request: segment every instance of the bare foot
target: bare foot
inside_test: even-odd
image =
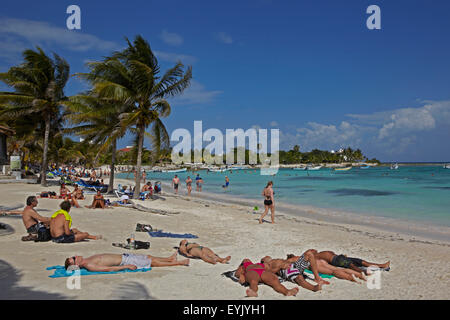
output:
[[[249,298],[250,297],[256,297],[258,296],[256,292],[249,288],[246,290],[246,293]]]
[[[288,296],[294,296],[298,293],[299,289],[297,286],[296,288],[295,288],[288,290],[287,294],[285,295]]]
[[[320,280],[316,280],[314,281],[318,284],[324,285],[328,285],[331,283],[321,278],[318,279]]]
[[[231,256],[227,256],[227,257],[223,259],[221,263],[227,263],[231,258]]]
[[[389,261],[384,264],[380,265],[380,267],[384,269],[389,268],[390,268],[390,261]]]
[[[188,259],[184,259],[186,260],[181,260],[180,263],[182,265],[189,266],[189,264],[190,260]]]
[[[359,279],[353,274],[351,274],[352,278],[353,278],[353,282],[359,283],[360,282],[356,280]]]
[[[322,288],[322,284],[320,283],[315,286],[314,287],[313,291],[316,292],[321,290]]]
[[[260,218],[259,220],[259,224],[262,224],[262,220]]]
[[[176,252],[168,258],[171,260],[174,261],[178,260],[177,259],[177,252]]]

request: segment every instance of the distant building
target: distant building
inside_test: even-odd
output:
[[[13,135],[15,132],[11,129],[4,126],[0,126],[0,165],[4,165],[9,163],[7,153],[7,137]]]

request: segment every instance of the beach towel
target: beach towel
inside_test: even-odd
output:
[[[235,275],[236,270],[225,272],[221,275],[230,279],[235,282],[238,282],[239,284],[239,280]],[[310,277],[308,274],[312,274],[311,275],[313,274],[312,271],[306,269],[307,270],[303,271],[309,273],[307,274],[304,274],[304,277],[311,280],[314,280],[313,277]],[[322,278],[332,278],[335,276],[331,275],[328,275],[319,273],[319,276]],[[280,282],[281,283],[288,280],[286,280],[280,276],[278,276],[278,278]],[[249,285],[246,281],[244,284],[241,284],[246,287]]]
[[[166,232],[161,231],[163,230],[157,230],[159,231],[154,231],[148,232],[149,235],[153,237],[161,237],[180,238],[198,238],[198,236],[191,234],[188,233],[184,234],[177,234]]]
[[[129,272],[146,272],[151,270],[153,268],[145,268],[133,270],[128,269],[119,271],[101,272],[97,272],[89,271],[83,268],[80,269],[80,274],[81,276],[88,275],[109,274],[113,274]],[[46,268],[46,270],[55,270],[53,274],[48,277],[53,278],[68,277],[74,275],[76,271],[67,271],[64,266],[54,266]]]

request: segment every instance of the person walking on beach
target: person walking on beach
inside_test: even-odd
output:
[[[190,196],[192,189],[192,178],[191,180],[190,176],[188,176],[185,182],[186,182],[187,192],[188,190],[188,196]]]
[[[264,202],[265,210],[264,212],[259,219],[259,223],[262,224],[264,216],[267,214],[269,209],[271,210],[271,216],[272,224],[274,224],[275,223],[274,218],[275,213],[274,204],[274,192],[272,188],[273,186],[273,182],[269,181],[264,189],[261,195],[265,198]]]
[[[102,236],[93,236],[86,232],[82,232],[77,229],[73,228],[71,229],[72,222],[72,218],[69,214],[71,207],[70,201],[63,201],[60,205],[61,210],[56,211],[51,217],[50,224],[50,233],[52,237],[53,242],[60,243],[69,243],[78,242],[87,239],[97,240],[102,238]]]
[[[213,252],[210,248],[202,246],[196,243],[190,243],[186,240],[182,240],[179,245],[179,252],[184,255],[190,258],[194,258],[197,257],[208,263],[215,264],[219,262],[223,264],[228,262],[231,258],[231,256],[227,256],[226,258],[222,258]]]
[[[226,189],[228,188],[230,181],[228,177],[229,176],[225,176],[225,185],[223,185],[223,188]]]
[[[177,266],[189,266],[189,259],[182,260],[178,261],[176,258],[176,251],[173,255],[167,258],[157,257],[149,255],[135,254],[126,253],[120,254],[98,254],[85,258],[81,256],[75,256],[65,259],[65,266],[66,270],[73,265],[86,269],[89,271],[105,272],[118,271],[126,269],[134,270],[138,269],[154,267]]]
[[[175,194],[178,194],[178,189],[180,181],[180,180],[176,174],[172,181],[173,189],[174,187]]]

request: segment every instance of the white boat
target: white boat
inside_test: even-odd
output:
[[[322,166],[320,165],[318,166],[308,166],[307,165],[306,170],[318,170],[322,168]]]
[[[353,168],[352,167],[352,166],[348,167],[344,167],[338,168],[334,168],[334,171],[347,171]]]
[[[450,164],[446,164],[442,167],[445,169],[450,169]]]
[[[220,169],[208,169],[210,173],[211,172],[224,172],[230,170],[226,168],[222,168]]]
[[[291,169],[293,170],[302,170],[302,171],[307,169],[306,165],[305,167],[295,167]]]
[[[390,169],[393,170],[397,170],[399,167],[397,163],[393,164],[391,164]]]
[[[187,170],[187,168],[182,168],[180,169],[166,170],[162,170],[162,172],[167,173],[173,173],[186,172]]]

